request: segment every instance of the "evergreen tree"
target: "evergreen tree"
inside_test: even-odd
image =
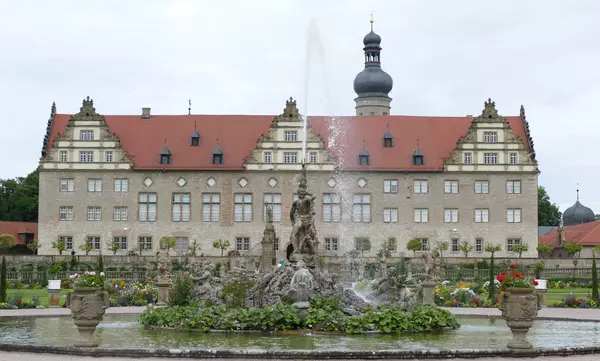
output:
[[[599,299],[598,288],[598,280],[597,269],[595,252],[593,252],[592,271],[592,298],[595,302]]]
[[[103,272],[104,271],[103,258],[103,257],[100,253],[98,263],[98,267],[97,271],[99,272]]]
[[[0,272],[0,303],[2,303],[6,302],[7,298],[7,269],[6,260],[4,256],[2,258],[2,262]]]

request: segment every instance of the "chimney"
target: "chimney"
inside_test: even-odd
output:
[[[143,107],[142,109],[142,113],[141,118],[144,119],[150,119],[151,115],[150,114],[151,108],[149,107]]]

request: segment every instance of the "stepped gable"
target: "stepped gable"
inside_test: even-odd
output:
[[[243,170],[245,161],[255,147],[260,135],[268,132],[274,117],[273,115],[152,115],[151,119],[143,119],[138,115],[105,115],[105,120],[111,132],[116,133],[123,148],[134,161],[134,169],[209,170]],[[467,134],[473,118],[467,117],[387,116],[348,116],[336,118],[335,124],[342,129],[336,142],[344,145],[344,151],[338,157],[344,170],[395,170],[442,171],[444,161],[455,148],[458,140]],[[329,117],[315,116],[309,118],[310,127],[328,146],[331,130]],[[64,131],[71,115],[55,114],[46,147],[50,149],[57,134]],[[522,139],[528,139],[521,116],[506,117],[514,134]],[[167,138],[173,158],[172,164],[159,164],[158,153]],[[359,166],[355,158],[365,143],[369,145],[370,165]],[[225,153],[224,164],[213,164],[211,156],[218,142]],[[413,165],[412,156],[418,141],[425,160],[425,165]],[[394,146],[390,148],[383,148],[382,136],[388,128],[395,135]],[[194,129],[194,122],[203,139],[199,146],[190,146],[190,129]],[[335,156],[338,152],[334,149],[330,152]],[[527,141],[524,146],[530,151]]]

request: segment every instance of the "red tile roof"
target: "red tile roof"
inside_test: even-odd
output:
[[[267,134],[274,116],[270,115],[152,115],[150,120],[142,120],[139,115],[105,115],[110,131],[117,134],[124,149],[133,157],[135,169],[201,170],[207,169],[242,170],[245,158],[249,156],[261,134]],[[311,128],[324,139],[326,146],[332,145],[331,154],[340,158],[342,167],[347,170],[442,170],[443,161],[454,149],[459,138],[467,134],[472,118],[466,117],[386,116],[360,116],[340,117],[333,121],[330,117],[316,116],[309,118]],[[63,133],[70,116],[65,114],[56,114],[52,121],[47,148],[51,148],[53,139],[59,132]],[[523,120],[520,116],[511,116],[508,120],[514,134],[524,141],[525,147],[530,151]],[[224,165],[212,165],[212,153],[216,146],[217,138],[224,153]],[[425,160],[425,166],[412,166],[412,155],[417,145],[417,138]],[[159,154],[163,149],[165,138],[172,155],[172,164],[159,164]],[[370,166],[359,166],[357,160],[358,153],[363,149],[363,141],[371,157]],[[202,138],[200,146],[194,147],[189,145],[195,122]],[[383,148],[383,137],[388,126],[394,138],[394,148]],[[334,133],[330,127],[335,123],[340,131]],[[338,139],[329,138],[338,133]]]
[[[596,221],[578,225],[564,227],[564,235],[565,241],[579,243],[585,246],[594,246],[600,244],[600,221]],[[545,235],[539,237],[539,243],[554,246],[558,246],[558,228],[555,228]]]
[[[38,223],[32,222],[20,222],[0,221],[0,234],[10,234],[14,236],[16,240],[16,244],[25,244],[23,240],[19,237],[19,233],[34,233],[34,239],[37,239]]]

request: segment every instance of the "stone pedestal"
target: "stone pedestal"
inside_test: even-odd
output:
[[[502,312],[502,316],[506,321],[507,325],[511,330],[513,334],[513,338],[509,342],[507,347],[513,349],[532,349],[533,345],[528,341],[526,336],[536,317],[540,306],[538,299],[538,295],[534,293],[534,288],[511,288],[500,294],[499,299],[499,308]]]
[[[434,305],[435,305],[434,296],[434,292],[436,285],[436,283],[431,281],[425,281],[422,283],[423,289],[423,304]]]
[[[48,307],[51,308],[59,308],[60,306],[60,294],[61,290],[59,289],[48,289],[48,296],[49,300]]]
[[[547,290],[548,289],[536,289],[535,292],[538,298],[540,308],[548,306],[547,305],[546,296]]]
[[[166,279],[159,279],[157,283],[158,291],[158,300],[156,306],[166,306],[168,302],[170,284],[171,284],[170,280]]]
[[[97,347],[98,345],[94,340],[93,335],[98,324],[102,321],[105,310],[109,305],[109,299],[108,292],[100,290],[96,288],[76,288],[71,295],[70,300],[70,307],[72,316],[79,332],[79,336],[74,345],[76,347]]]

